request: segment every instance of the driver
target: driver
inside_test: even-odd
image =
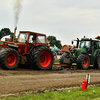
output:
[[[32,43],[35,43],[35,40],[36,36],[34,34],[32,38]]]

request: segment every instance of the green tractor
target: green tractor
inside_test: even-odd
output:
[[[89,65],[93,65],[95,69],[96,68],[100,68],[100,40],[96,39],[88,38],[83,37],[85,38],[82,38],[80,41],[77,37],[77,40],[74,40],[78,42],[77,43],[76,48],[73,49],[68,52],[63,53],[60,59],[60,64],[65,64],[72,65],[72,63],[76,63],[78,68],[83,69],[87,69],[91,66]],[[73,43],[75,41],[72,41],[72,45]]]

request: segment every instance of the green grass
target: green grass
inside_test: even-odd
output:
[[[60,62],[54,62],[54,64],[60,64]]]
[[[70,90],[66,90],[59,92],[49,92],[37,94],[25,95],[24,95],[20,97],[16,97],[2,98],[0,100],[100,100],[100,87],[91,87],[93,88],[89,87],[88,88],[87,90],[75,89]]]
[[[61,60],[59,58],[55,58],[55,60]]]
[[[54,62],[54,64],[60,64],[60,62]],[[59,61],[61,59],[56,58],[54,59]]]
[[[60,62],[54,62],[54,64],[60,64]],[[72,63],[72,65],[78,65],[76,63]],[[59,60],[61,59],[55,58],[55,60]]]

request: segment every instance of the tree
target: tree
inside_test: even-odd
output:
[[[49,42],[50,40],[50,46],[54,46],[56,41],[56,37],[54,36],[48,36],[47,38]]]
[[[55,43],[56,46],[60,49],[61,49],[62,45],[60,40],[57,40]]]
[[[54,45],[60,49],[61,49],[62,45],[59,39],[58,41],[55,36],[48,36],[47,38],[49,42],[50,40],[50,46],[54,46]]]
[[[9,30],[11,29],[7,28],[2,28],[0,31],[0,39],[4,36],[9,35],[13,35],[14,33]]]

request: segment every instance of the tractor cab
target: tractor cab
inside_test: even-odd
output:
[[[82,52],[88,52],[86,53],[91,54],[95,56],[95,54],[96,50],[100,48],[100,40],[96,39],[87,38],[83,38],[79,41],[78,46],[78,48],[82,50],[84,51]],[[78,50],[78,49],[77,48],[77,50]]]
[[[22,55],[29,54],[33,48],[40,45],[45,46],[47,46],[46,35],[44,34],[38,33],[27,31],[20,31],[17,41],[9,43],[8,46],[15,48],[17,48],[18,52],[22,54]]]
[[[33,32],[26,31],[21,31],[19,34],[17,43],[18,42],[26,43],[39,44],[37,45],[41,44],[45,44],[44,45],[46,44],[47,46],[46,36],[47,35]]]

